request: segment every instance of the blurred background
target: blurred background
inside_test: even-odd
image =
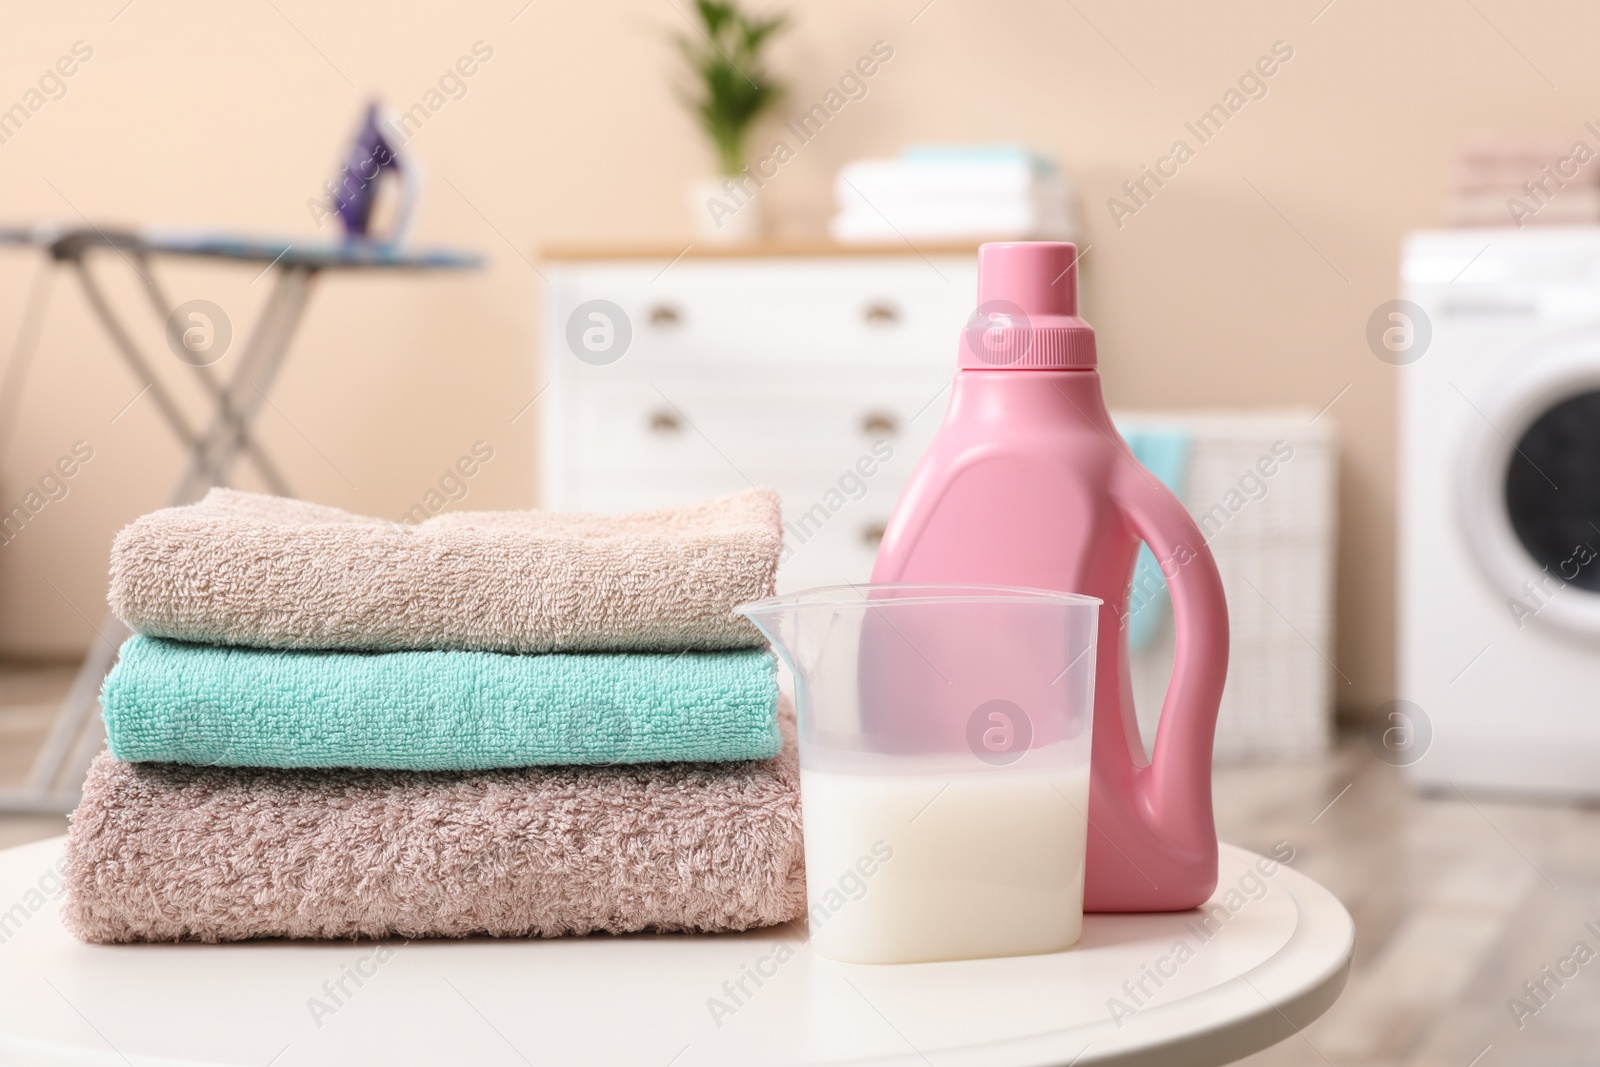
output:
[[[1591,116],[1584,84],[1579,9],[1533,21],[1519,47],[1567,85],[1558,91],[1474,8],[1235,5],[1225,12],[1173,6],[967,5],[939,0],[931,6],[805,3],[770,52],[791,90],[752,139],[762,151],[881,39],[895,56],[762,193],[776,237],[824,238],[839,166],[927,141],[1021,141],[1055,157],[1079,186],[1086,313],[1098,330],[1109,399],[1120,408],[1299,403],[1330,410],[1343,429],[1338,664],[1351,681],[1338,696],[1358,708],[1393,696],[1394,369],[1375,360],[1362,338],[1369,313],[1397,293],[1399,242],[1407,229],[1439,223],[1453,151],[1470,130],[1506,122],[1576,127]],[[482,5],[300,8],[285,0],[227,9],[141,1],[33,10],[0,47],[17,98],[79,39],[95,51],[54,100],[0,147],[0,184],[11,219],[176,224],[328,237],[311,213],[370,95],[405,112],[481,40],[494,54],[410,141],[429,178],[413,238],[482,248],[491,260],[482,274],[424,279],[337,275],[322,281],[259,428],[304,496],[366,513],[400,516],[471,442],[489,435],[498,458],[473,484],[474,507],[532,506],[538,498],[537,412],[506,425],[541,385],[539,253],[547,246],[679,243],[692,238],[686,186],[716,170],[709,143],[676,98],[681,63],[669,37],[687,31],[687,3]],[[103,596],[105,547],[118,526],[165,501],[183,454],[154,409],[140,404],[110,423],[142,385],[125,370],[73,284],[56,292],[0,476],[26,486],[75,439],[91,440],[98,456],[44,530],[0,552],[0,653],[67,656],[86,648]],[[1184,130],[1280,39],[1295,55],[1248,106],[1136,214],[1114,221],[1105,203],[1188,132]],[[165,265],[174,299],[210,298],[243,330],[267,296],[251,269]],[[38,259],[20,253],[0,258],[0,323],[17,326]],[[140,314],[134,273],[112,258],[107,283]]]
[[[1458,159],[1490,129],[1600,145],[1600,73],[1588,55],[1600,18],[1591,5],[1474,0],[1374,6],[1346,0],[1231,5],[922,1],[791,3],[759,62],[787,90],[756,117],[743,147],[751,163],[786,145],[747,211],[721,233],[699,205],[719,196],[719,155],[684,99],[696,86],[674,39],[702,32],[688,0],[336,4],[111,0],[16,9],[0,42],[0,110],[0,160],[0,225],[126,230],[153,225],[275,236],[304,249],[342,238],[326,189],[373,99],[400,120],[425,184],[408,242],[482,254],[481,271],[324,270],[254,430],[296,496],[394,520],[441,509],[628,504],[604,465],[569,461],[585,412],[612,410],[563,346],[570,313],[590,297],[617,301],[642,359],[680,343],[649,340],[752,258],[803,286],[818,262],[839,264],[869,324],[901,321],[928,414],[889,395],[867,436],[934,429],[960,323],[971,313],[970,256],[981,236],[1071,236],[1082,249],[1083,314],[1096,327],[1108,400],[1132,424],[1183,425],[1197,472],[1213,437],[1227,446],[1216,485],[1184,496],[1199,511],[1282,434],[1258,427],[1239,439],[1203,420],[1245,410],[1294,421],[1329,479],[1308,489],[1317,553],[1304,606],[1259,608],[1260,624],[1305,660],[1307,731],[1218,774],[1223,836],[1263,850],[1282,838],[1355,911],[1362,939],[1353,989],[1304,1043],[1266,1054],[1290,1062],[1596,1062],[1596,979],[1587,973],[1524,1034],[1504,1002],[1571,942],[1567,920],[1596,905],[1595,812],[1582,801],[1535,806],[1412,793],[1362,731],[1397,698],[1397,399],[1409,367],[1375,348],[1368,327],[1401,292],[1401,247],[1408,233],[1460,221],[1514,228],[1516,214],[1460,215]],[[30,235],[0,249],[0,354],[5,354],[0,506],[10,511],[81,441],[93,456],[0,547],[0,760],[18,778],[104,615],[107,549],[119,526],[168,502],[188,455],[73,279]],[[1068,209],[1014,233],[922,230],[865,196],[852,232],[840,168],[934,144],[970,163],[1018,151]],[[181,257],[152,260],[170,301],[208,300],[229,320],[235,344],[212,368],[226,376],[272,288],[274,263]],[[168,348],[132,255],[105,248],[90,254],[110,302],[192,422],[203,423],[211,398]],[[806,327],[775,307],[761,328],[803,353]],[[481,441],[494,455],[466,482],[440,482]],[[7,842],[62,830],[43,816],[11,825]],[[1267,551],[1276,536],[1266,527],[1233,551]],[[695,439],[666,414],[646,429]],[[267,488],[244,462],[234,484]]]

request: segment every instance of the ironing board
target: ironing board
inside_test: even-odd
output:
[[[241,452],[248,457],[272,492],[292,496],[289,485],[251,432],[320,272],[331,270],[465,270],[483,265],[476,253],[445,249],[411,249],[368,240],[307,241],[174,228],[125,229],[43,223],[24,227],[0,227],[0,245],[41,248],[53,262],[71,267],[96,315],[136,379],[144,383],[158,411],[189,452],[188,464],[169,501],[174,505],[196,501],[212,486],[225,485]],[[114,253],[137,273],[159,319],[164,322],[175,305],[166,297],[150,265],[153,257],[174,256],[263,266],[262,273],[274,272],[276,281],[257,322],[239,350],[233,377],[223,381],[210,366],[189,363],[215,407],[205,428],[196,430],[152,368],[152,363],[113,308],[90,266],[91,252]],[[21,789],[0,791],[0,811],[66,812],[76,805],[80,781],[104,738],[97,710],[98,689],[128,631],[108,614]]]
[[[1319,1053],[1298,1031],[1324,1012],[1343,989],[1353,946],[1353,922],[1344,907],[1314,880],[1286,866],[1251,881],[1259,856],[1224,844],[1217,904],[1244,885],[1243,903],[1205,941],[1195,932],[1203,914],[1089,915],[1078,947],[1043,956],[900,966],[846,965],[812,956],[801,924],[720,936],[597,936],[548,940],[488,939],[334,943],[265,941],[230,944],[84,945],[59,924],[59,903],[36,892],[62,856],[62,838],[0,852],[0,903],[29,902],[0,916],[0,1061],[34,1064],[246,1064],[297,1067],[319,1064],[631,1064],[660,1067],[852,1064],[903,1067],[1142,1067],[1200,1067],[1228,1063],[1285,1039],[1302,1044],[1301,1062],[1319,1063]],[[1193,946],[1192,959],[1171,963],[1177,941]],[[728,992],[742,980],[747,996]],[[1162,971],[1159,988],[1145,974]]]

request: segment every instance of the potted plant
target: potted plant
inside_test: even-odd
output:
[[[704,240],[725,243],[759,239],[765,227],[757,195],[758,183],[746,175],[747,143],[753,124],[781,98],[786,88],[765,69],[763,51],[772,38],[789,24],[787,15],[753,16],[743,12],[734,0],[695,0],[696,33],[678,35],[675,41],[690,71],[690,86],[681,93],[682,100],[713,143],[720,176],[693,182],[690,192],[696,235]]]

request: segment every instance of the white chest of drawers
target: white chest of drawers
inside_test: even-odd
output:
[[[787,545],[778,580],[780,591],[868,580],[882,530],[908,477],[944,415],[959,332],[975,305],[976,252],[966,249],[872,251],[804,249],[707,256],[556,254],[547,257],[544,348],[548,390],[542,401],[542,503],[550,509],[613,512],[662,507],[759,485],[775,487],[783,501]]]

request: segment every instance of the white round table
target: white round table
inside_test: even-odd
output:
[[[0,1064],[189,1065],[427,1064],[610,1064],[655,1067],[851,1064],[996,1067],[1031,1065],[1212,1065],[1230,1062],[1292,1035],[1332,1005],[1346,979],[1355,934],[1349,913],[1327,890],[1292,869],[1225,844],[1211,914],[1089,915],[1078,947],[1051,955],[901,966],[847,966],[811,955],[799,924],[724,936],[599,936],[550,940],[93,945],[76,942],[60,925],[55,890],[63,840],[56,839],[0,852]]]

